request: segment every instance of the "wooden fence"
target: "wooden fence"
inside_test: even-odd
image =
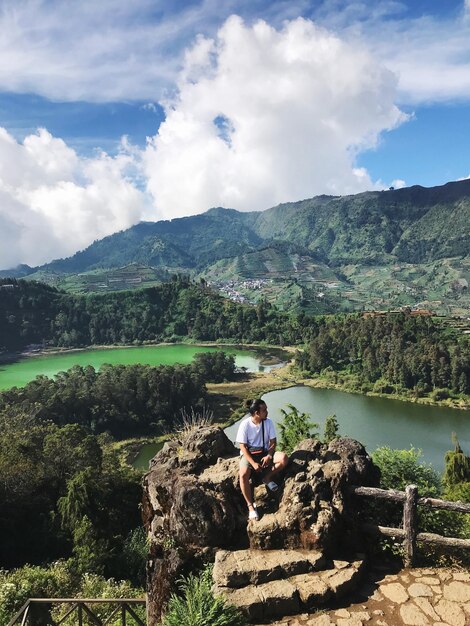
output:
[[[353,495],[390,500],[403,503],[403,528],[395,528],[379,526],[371,524],[362,524],[363,531],[376,535],[403,539],[405,565],[411,567],[414,563],[417,542],[439,545],[443,546],[470,549],[470,539],[462,539],[443,536],[431,533],[418,533],[417,524],[417,505],[435,509],[448,510],[463,513],[470,514],[470,504],[459,502],[452,502],[433,498],[419,497],[417,485],[408,485],[404,492],[400,491],[375,488],[354,486],[349,489]]]
[[[58,626],[73,617],[73,624],[80,626],[87,624],[91,626],[104,626],[115,623],[118,619],[121,626],[129,626],[133,624],[144,626],[147,622],[137,615],[133,607],[137,605],[146,606],[146,599],[106,599],[100,598],[96,599],[56,598],[32,598],[27,601],[10,622],[8,626],[14,626],[18,624],[22,626]],[[54,620],[51,616],[51,609],[54,604],[66,604],[70,605],[68,609],[60,619]],[[96,607],[98,605],[116,605],[112,611],[104,618],[100,618],[96,612]]]

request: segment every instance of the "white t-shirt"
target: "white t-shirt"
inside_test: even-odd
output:
[[[263,448],[263,434],[262,423],[258,424],[253,423],[250,415],[242,421],[237,432],[236,441],[249,446]],[[269,444],[269,440],[276,438],[274,424],[270,418],[266,418],[264,421],[264,448],[268,450]]]

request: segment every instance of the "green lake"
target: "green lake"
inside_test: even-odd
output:
[[[310,413],[322,434],[325,418],[332,413],[336,414],[340,427],[340,434],[350,436],[362,442],[370,452],[378,446],[386,445],[395,448],[420,448],[423,452],[423,459],[440,471],[444,468],[444,453],[452,447],[451,434],[455,431],[465,452],[470,453],[470,412],[442,407],[429,406],[379,397],[372,397],[333,390],[298,386],[268,393],[264,397],[268,405],[270,417],[276,422],[280,421],[282,408],[286,409],[289,402],[301,411]],[[198,346],[183,344],[167,344],[154,346],[78,350],[46,355],[25,357],[13,363],[0,364],[0,390],[16,386],[23,386],[40,374],[50,377],[75,365],[99,367],[106,363],[113,364],[135,364],[139,363],[152,365],[182,363],[189,364],[196,353],[222,350],[235,356],[237,367],[243,367],[250,371],[266,371],[277,365],[262,365],[269,353],[264,349],[257,350],[223,346]],[[136,466],[146,469],[150,458],[157,452],[156,444],[150,444],[149,449],[145,445],[135,462]],[[236,436],[237,424],[225,431],[233,441]],[[275,350],[270,356],[278,356]]]
[[[198,346],[183,344],[164,345],[80,350],[69,351],[38,356],[26,356],[15,362],[6,364],[0,364],[0,389],[6,389],[16,386],[24,386],[38,375],[52,377],[60,371],[65,371],[76,365],[86,366],[91,364],[96,370],[104,364],[118,365],[143,364],[153,365],[189,364],[196,353],[220,350],[235,356],[236,366],[240,368],[245,368],[249,371],[268,371],[277,365],[263,365],[263,357],[267,351],[246,350],[239,348],[223,346]]]

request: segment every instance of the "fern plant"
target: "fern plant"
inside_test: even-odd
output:
[[[178,585],[180,594],[173,594],[170,599],[167,612],[161,626],[246,626],[246,621],[237,608],[229,604],[220,596],[215,596],[212,592],[212,566],[207,566],[198,576],[191,574],[187,577],[181,578]]]

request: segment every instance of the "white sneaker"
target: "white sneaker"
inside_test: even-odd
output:
[[[259,520],[259,517],[258,512],[255,505],[253,505],[253,509],[249,511],[248,519],[250,520],[257,521]]]

